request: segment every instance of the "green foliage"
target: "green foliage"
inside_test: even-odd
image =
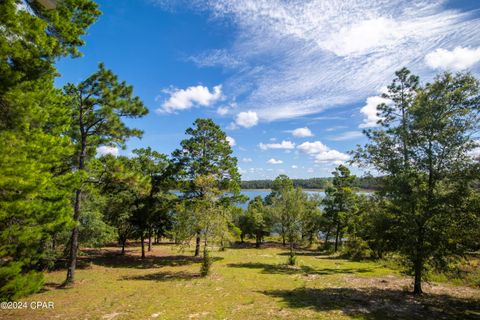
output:
[[[205,249],[203,253],[201,268],[200,273],[201,276],[204,277],[209,275],[212,263],[212,259],[210,258],[208,250]]]
[[[289,254],[288,260],[287,263],[288,265],[293,266],[297,264],[297,257],[294,251],[291,251]]]
[[[359,237],[351,237],[346,242],[342,248],[341,254],[353,260],[361,260],[373,257],[372,256],[372,251],[369,245],[366,241]]]
[[[176,174],[180,190],[183,194],[183,199],[185,203],[177,208],[178,220],[175,227],[175,233],[178,240],[185,241],[195,235],[197,244],[195,254],[197,257],[200,252],[200,237],[202,233],[206,240],[210,233],[216,236],[226,234],[231,216],[231,206],[236,202],[243,200],[243,197],[239,194],[240,176],[237,169],[237,159],[232,156],[232,150],[223,131],[210,119],[196,119],[193,127],[186,130],[188,138],[181,141],[181,148],[174,151],[173,156]],[[207,216],[210,211],[212,220]],[[191,214],[187,213],[191,209]]]
[[[394,222],[391,230],[396,233],[395,237],[402,240],[397,243],[397,249],[409,259],[410,270],[415,276],[414,293],[422,293],[421,284],[425,269],[429,265],[441,268],[447,265],[447,258],[463,252],[471,245],[460,237],[463,233],[463,229],[471,230],[468,225],[477,224],[478,215],[471,215],[472,185],[479,173],[479,165],[468,153],[476,146],[471,134],[478,130],[480,101],[478,80],[468,74],[461,73],[454,75],[446,73],[437,77],[434,82],[421,87],[418,83],[418,77],[411,75],[407,68],[396,72],[396,77],[385,95],[393,103],[380,105],[378,109],[382,120],[380,129],[371,129],[366,132],[371,142],[356,152],[356,159],[365,164],[372,166],[382,174],[386,175],[384,188],[381,193],[386,197],[386,210],[390,213]]]
[[[300,187],[304,189],[326,189],[332,182],[333,178],[329,177],[323,177],[321,178],[295,179],[291,179],[292,183],[294,187]],[[362,177],[356,177],[354,181],[354,187],[361,189],[372,190],[379,190],[381,186],[382,181],[382,177],[376,177],[367,175]],[[247,181],[241,181],[241,189],[274,189],[274,180],[249,180]]]
[[[119,145],[124,147],[126,139],[133,136],[139,137],[143,133],[139,130],[127,128],[122,118],[133,118],[140,117],[148,113],[148,110],[138,96],[133,96],[133,88],[125,83],[125,81],[120,82],[115,74],[100,64],[98,71],[77,85],[67,84],[64,88],[65,94],[68,98],[68,104],[72,117],[71,127],[69,131],[69,135],[76,149],[72,160],[72,167],[88,179],[90,173],[86,170],[88,162],[94,157],[98,145]],[[66,284],[73,283],[76,264],[76,259],[78,247],[79,221],[81,221],[81,213],[82,193],[85,187],[81,184],[76,190],[75,194],[73,219],[75,223],[70,243],[69,267],[67,273]]]
[[[53,235],[61,231],[71,223],[70,197],[73,187],[78,181],[78,176],[68,170],[67,160],[71,155],[73,150],[67,134],[71,119],[68,110],[64,106],[65,100],[60,91],[54,88],[54,78],[56,74],[54,63],[59,56],[78,55],[77,47],[83,43],[80,37],[99,14],[95,3],[87,0],[65,1],[57,9],[48,12],[33,6],[30,11],[17,8],[20,1],[8,0],[0,2],[0,107],[2,114],[0,121],[0,225],[0,300],[10,300],[35,291],[41,287],[43,263]]]
[[[349,169],[343,165],[339,165],[333,173],[334,177],[332,182],[332,186],[328,187],[325,192],[325,197],[322,202],[324,206],[324,210],[325,234],[326,232],[325,242],[327,245],[329,236],[333,233],[335,234],[335,245],[334,250],[337,251],[340,242],[344,234],[347,233],[351,236],[355,236],[356,232],[355,216],[357,212],[356,203],[356,194],[353,188],[353,183],[355,176],[350,175]]]

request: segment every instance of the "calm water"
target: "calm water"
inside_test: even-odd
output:
[[[245,190],[241,190],[241,193],[246,196],[251,200],[255,198],[256,196],[260,196],[264,198],[269,194],[271,193],[271,190],[265,189],[243,189]],[[326,194],[322,191],[308,190],[304,190],[305,193],[310,194],[318,194],[323,197]],[[245,209],[246,209],[248,205],[248,201],[239,206]]]

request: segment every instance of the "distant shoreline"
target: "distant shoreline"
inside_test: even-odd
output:
[[[251,191],[266,192],[270,192],[273,190],[271,189],[261,189],[251,188],[253,189],[242,188],[241,191]],[[303,191],[320,192],[325,192],[325,189],[316,189],[302,188]],[[358,189],[358,193],[370,193],[375,192],[375,190],[369,189]]]

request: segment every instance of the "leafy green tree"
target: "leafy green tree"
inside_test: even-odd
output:
[[[65,134],[70,124],[70,118],[60,91],[54,88],[55,69],[54,63],[59,57],[79,55],[77,47],[83,44],[81,37],[99,14],[95,2],[87,0],[64,1],[54,10],[47,11],[33,3],[15,0],[0,1],[0,110],[2,115],[0,121],[0,300],[11,300],[36,291],[42,286],[43,277],[41,272],[48,244],[52,242],[52,237],[66,227],[70,221],[69,197],[75,178],[65,167],[65,160],[72,152],[69,140]]]
[[[321,229],[324,222],[322,211],[320,208],[322,201],[320,195],[316,194],[314,195],[308,195],[304,204],[305,206],[305,210],[302,222],[301,228],[302,240],[307,241],[308,246],[312,245],[314,240],[318,235]]]
[[[465,210],[470,207],[469,201],[472,197],[472,183],[478,175],[478,164],[469,153],[476,146],[471,133],[478,131],[480,101],[478,80],[469,74],[444,74],[436,77],[435,81],[422,87],[418,86],[404,103],[398,103],[398,89],[416,76],[410,76],[408,70],[403,69],[399,71],[386,96],[394,102],[379,107],[379,115],[383,118],[380,129],[372,129],[366,132],[371,142],[356,152],[356,159],[365,164],[372,166],[382,174],[386,175],[383,193],[388,200],[388,210],[393,214],[399,235],[402,239],[398,249],[409,261],[409,270],[414,274],[414,294],[421,294],[426,267],[431,266],[439,268],[445,265],[447,259],[461,253],[469,246],[454,235],[471,220],[466,218]]]
[[[149,178],[134,169],[133,160],[127,157],[123,156],[116,157],[111,155],[106,155],[89,162],[91,173],[95,183],[95,188],[103,195],[105,204],[103,207],[104,220],[116,229],[119,242],[122,247],[122,254],[125,254],[125,245],[127,240],[134,235],[135,226],[132,222],[134,213],[138,211],[142,204],[140,200],[148,194],[150,190]]]
[[[290,255],[288,261],[290,265],[296,264],[295,245],[301,239],[302,233],[302,221],[304,220],[305,212],[305,205],[307,198],[306,194],[302,190],[301,188],[282,188],[279,195],[273,198],[272,208],[273,214],[277,217],[277,221],[281,221],[284,234],[289,243]]]
[[[285,191],[293,190],[293,184],[291,180],[288,176],[284,175],[280,175],[273,180],[272,188],[272,192],[266,197],[265,201],[267,205],[272,205],[275,201],[276,198],[280,198],[282,196],[282,192],[287,192]],[[286,231],[288,220],[288,211],[281,211],[282,214],[276,214],[276,223],[279,228],[279,232],[282,238],[282,243],[285,247],[286,243]]]
[[[196,119],[193,127],[186,130],[186,134],[190,137],[181,142],[181,148],[174,151],[173,156],[178,172],[179,186],[185,200],[204,202],[205,195],[201,186],[197,185],[198,178],[208,176],[213,178],[220,193],[218,201],[227,207],[233,202],[241,200],[240,192],[240,176],[237,169],[237,159],[232,156],[232,150],[227,140],[224,132],[210,119]],[[200,224],[190,220],[193,224],[199,226],[195,228],[196,239],[195,256],[199,256],[202,228]]]
[[[271,215],[269,208],[265,205],[261,196],[258,196],[249,202],[245,217],[246,223],[248,227],[247,232],[255,237],[256,243],[256,247],[259,248],[264,237],[270,233],[270,229],[273,221]]]
[[[135,149],[133,152],[135,156],[132,160],[132,169],[148,179],[148,192],[141,196],[138,200],[141,204],[132,217],[132,222],[137,228],[137,233],[140,237],[142,250],[142,258],[145,258],[144,240],[147,236],[149,240],[148,251],[151,251],[152,237],[155,227],[160,233],[170,228],[171,221],[168,215],[176,196],[168,191],[172,184],[171,177],[172,167],[170,162],[165,155],[155,151],[150,148]]]
[[[209,248],[210,244],[223,240],[225,234],[229,231],[230,223],[232,217],[230,208],[218,201],[218,199],[222,192],[218,187],[218,182],[212,174],[207,176],[197,176],[194,182],[198,189],[203,194],[202,198],[186,199],[177,205],[176,211],[175,232],[177,238],[188,241],[193,235],[197,235],[198,230],[201,230],[199,235],[203,240],[203,255],[201,271],[201,275],[205,276],[209,274],[212,262],[209,253]]]
[[[335,242],[334,251],[337,252],[339,243],[348,226],[348,222],[355,213],[356,209],[355,206],[356,194],[353,188],[353,184],[355,177],[350,174],[350,170],[345,165],[339,165],[332,174],[334,175],[332,185],[325,190],[325,197],[322,202],[324,206],[324,215],[327,220],[327,229],[325,242],[328,246],[329,236],[333,230],[335,233]]]
[[[141,136],[141,130],[128,128],[122,121],[123,117],[133,118],[142,116],[148,113],[148,109],[143,104],[139,98],[133,95],[133,88],[124,82],[119,82],[117,76],[100,64],[99,70],[77,85],[67,84],[64,89],[65,93],[69,98],[68,104],[72,114],[73,120],[70,132],[70,136],[75,146],[76,150],[72,165],[76,171],[87,174],[85,171],[87,162],[94,156],[98,146],[116,144],[123,147],[127,138],[134,136]],[[70,245],[69,265],[65,283],[70,285],[74,280],[78,246],[78,234],[81,209],[83,186],[79,185],[75,193],[73,218],[75,225],[72,230]]]
[[[366,195],[361,195],[357,198],[358,214],[358,219],[355,223],[356,227],[356,236],[366,241],[369,247],[372,251],[374,257],[382,259],[385,253],[395,251],[397,247],[397,244],[402,241],[396,237],[399,233],[396,228],[394,216],[388,209],[387,200],[379,194]]]

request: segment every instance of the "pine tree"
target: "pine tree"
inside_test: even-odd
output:
[[[41,288],[46,245],[50,243],[51,235],[64,229],[70,222],[70,194],[75,178],[64,164],[73,151],[66,133],[70,124],[69,110],[64,106],[65,100],[60,91],[54,88],[54,78],[56,74],[54,63],[60,56],[79,56],[77,47],[83,44],[81,37],[99,14],[95,2],[87,0],[65,0],[54,10],[47,10],[33,2],[6,0],[0,2],[0,112],[0,204],[0,300],[12,300]]]
[[[64,89],[65,93],[69,98],[69,103],[73,119],[70,135],[76,149],[73,161],[73,167],[80,175],[89,176],[85,171],[87,162],[94,156],[98,145],[119,145],[123,147],[127,138],[141,136],[142,132],[136,129],[130,129],[123,123],[122,118],[133,118],[140,117],[148,113],[147,109],[139,98],[133,95],[133,88],[124,82],[119,82],[117,76],[100,64],[98,71],[77,85],[67,84]],[[78,222],[80,218],[83,187],[81,183],[75,192],[73,219],[75,223],[72,232],[70,243],[69,265],[65,284],[71,284],[74,280],[78,246]]]
[[[476,145],[471,133],[478,131],[480,100],[480,88],[478,80],[468,74],[453,75],[448,73],[438,76],[433,83],[420,87],[416,76],[412,76],[408,70],[403,69],[396,73],[396,77],[385,97],[392,99],[392,104],[378,106],[379,114],[382,119],[380,129],[372,129],[366,132],[371,142],[357,151],[356,158],[359,162],[372,166],[385,176],[384,181],[385,185],[381,193],[388,202],[388,209],[394,222],[396,238],[403,240],[397,243],[397,248],[409,261],[409,269],[414,276],[414,294],[422,294],[422,283],[427,266],[441,267],[445,265],[448,258],[461,253],[468,247],[467,243],[457,236],[471,225],[476,223],[473,216],[467,214],[471,212],[472,182],[479,175],[478,164],[469,153]],[[409,99],[399,99],[406,96],[400,88],[409,88]]]
[[[225,206],[229,206],[232,202],[240,199],[239,195],[240,187],[240,176],[237,169],[237,159],[232,156],[232,150],[227,140],[224,132],[210,119],[197,119],[194,123],[194,127],[186,129],[186,134],[191,136],[181,142],[181,148],[174,151],[173,157],[177,167],[180,188],[184,195],[184,199],[191,201],[203,201],[205,194],[202,188],[197,183],[199,177],[211,177],[215,182],[221,194],[219,201]],[[200,252],[200,245],[202,229],[199,223],[195,231],[196,235],[196,243],[195,256],[199,256]]]

